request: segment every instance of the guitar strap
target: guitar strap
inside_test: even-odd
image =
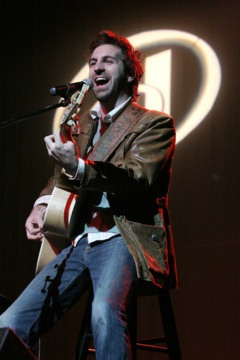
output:
[[[94,146],[92,152],[88,155],[87,160],[98,161],[106,161],[113,152],[124,139],[126,135],[131,129],[137,121],[139,117],[143,112],[142,108],[136,103],[134,105],[132,104],[125,109],[120,115],[117,120],[113,122],[110,126],[100,138]]]

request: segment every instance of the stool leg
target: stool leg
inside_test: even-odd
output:
[[[77,343],[76,351],[75,353],[74,360],[83,360],[87,359],[89,346],[92,339],[91,322],[91,309],[92,305],[93,295],[92,291],[91,291],[88,296],[87,302],[81,326]]]
[[[131,345],[132,355],[132,360],[136,360],[137,358],[137,353],[136,355],[137,349],[136,350],[137,336],[137,296],[135,293],[131,301],[131,305],[128,310],[128,325],[130,341]]]
[[[162,290],[158,296],[163,325],[165,336],[168,349],[169,357],[170,360],[180,360],[182,359],[181,354],[178,338],[176,326],[175,319],[172,306],[171,298],[169,292],[170,291]]]

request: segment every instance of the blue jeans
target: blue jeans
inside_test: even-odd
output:
[[[109,240],[89,245],[85,235],[75,247],[70,246],[64,250],[38,274],[18,298],[0,317],[0,327],[12,327],[31,350],[38,339],[56,323],[56,322],[73,304],[77,302],[92,282],[94,297],[92,307],[92,328],[97,360],[131,360],[131,349],[126,316],[127,304],[133,289],[138,282],[134,260],[130,254],[124,241],[120,235]]]

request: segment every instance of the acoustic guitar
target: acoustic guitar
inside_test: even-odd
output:
[[[36,274],[59,253],[62,249],[70,244],[70,239],[68,238],[67,231],[70,221],[73,209],[75,205],[77,197],[77,191],[66,176],[63,170],[60,166],[56,166],[56,170],[55,174],[56,180],[56,184],[53,190],[45,215],[43,229],[44,233],[38,258],[36,268]],[[63,116],[60,123],[60,130],[61,138],[64,143],[70,140],[74,142],[72,135],[79,131],[77,116],[81,108],[82,103],[85,96],[91,88],[92,84],[90,80],[87,79],[83,81],[83,86],[81,90],[74,93],[71,98],[71,102]]]

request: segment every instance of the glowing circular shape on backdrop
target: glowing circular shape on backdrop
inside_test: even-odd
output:
[[[201,70],[201,81],[196,99],[180,123],[176,130],[177,136],[177,144],[181,141],[195,129],[206,117],[213,106],[220,88],[221,80],[221,69],[219,61],[213,49],[202,39],[190,33],[176,30],[151,30],[127,37],[131,43],[142,51],[158,46],[178,46],[187,48],[190,51],[197,57]],[[70,82],[78,82],[88,77],[88,64],[86,64],[76,75]],[[55,114],[53,128],[54,132],[59,126],[60,120],[65,110],[60,107]],[[144,84],[140,84],[139,89],[141,92],[141,86],[144,87]],[[158,108],[158,104],[156,104],[156,109]]]

